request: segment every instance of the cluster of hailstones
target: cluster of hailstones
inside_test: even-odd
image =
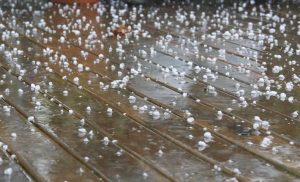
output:
[[[81,16],[81,11],[74,5],[61,6],[57,13],[63,17],[76,16],[75,24],[60,24],[51,26],[47,22],[54,18],[51,14],[48,20],[40,19],[36,26],[40,27],[50,33],[55,33],[62,30],[62,35],[58,40],[61,44],[65,44],[69,41],[66,37],[72,33],[75,37],[75,42],[79,45],[93,50],[99,45],[101,49],[105,49],[104,39],[115,35],[113,30],[124,25],[129,36],[122,37],[118,35],[116,48],[109,47],[108,51],[112,54],[116,54],[120,57],[124,56],[126,52],[124,45],[139,41],[141,38],[152,38],[150,32],[144,29],[142,24],[149,20],[155,29],[160,30],[167,26],[171,26],[168,21],[174,21],[175,28],[183,28],[192,35],[196,35],[200,26],[208,26],[208,29],[216,29],[200,37],[202,41],[208,40],[213,41],[220,39],[228,41],[234,41],[246,38],[257,41],[261,50],[269,52],[273,50],[279,53],[269,56],[268,60],[259,60],[257,54],[244,47],[239,47],[236,51],[255,58],[258,64],[257,71],[261,72],[261,77],[251,85],[250,97],[246,97],[247,93],[238,81],[234,85],[238,99],[234,102],[245,108],[249,106],[249,102],[256,104],[257,98],[269,100],[274,99],[291,105],[300,101],[293,96],[300,84],[299,63],[295,60],[300,54],[300,45],[292,40],[275,38],[277,32],[285,38],[291,29],[295,30],[293,36],[300,37],[300,26],[296,16],[288,13],[285,17],[270,13],[263,14],[264,18],[271,23],[259,22],[259,28],[249,21],[245,31],[237,26],[228,30],[224,30],[224,26],[231,24],[231,14],[221,10],[216,11],[212,19],[204,11],[197,15],[197,10],[201,9],[201,5],[196,5],[194,11],[185,12],[179,6],[173,15],[166,13],[159,15],[160,9],[146,12],[143,6],[135,7],[131,9],[126,5],[121,9],[113,7],[108,8],[100,4],[87,6],[98,13],[94,20],[90,20],[85,16]],[[108,70],[117,71],[119,79],[113,80],[110,84],[100,83],[100,89],[108,89],[125,88],[130,79],[136,76],[143,76],[144,72],[142,64],[137,61],[137,56],[133,56],[133,61],[137,63],[135,67],[131,67],[122,62],[117,66],[112,64]],[[158,65],[162,72],[178,77],[184,77],[188,72],[193,71],[197,74],[202,74],[202,82],[214,82],[219,79],[219,71],[210,67],[195,65],[191,61],[187,61],[187,70],[181,71],[172,65],[165,67]],[[205,44],[201,46],[200,41],[183,39],[177,42],[188,52],[193,52],[196,58],[216,66],[218,59],[226,59],[228,51],[221,48],[217,51],[218,57],[207,57],[200,55],[200,51],[209,52],[213,51],[212,47]],[[65,55],[60,55],[50,48],[43,49],[43,55],[49,57],[49,62],[60,62],[64,70],[74,66],[78,72],[91,70],[90,68],[79,62],[78,59],[88,60],[89,52],[85,51],[80,52],[80,58],[76,57],[69,59]],[[138,106],[136,102],[138,98],[132,95],[128,97],[128,102],[133,105],[134,110],[143,113],[147,112],[154,120],[163,119],[169,119],[172,115],[171,111],[167,109],[163,111],[153,106],[142,105]],[[264,12],[264,6],[254,7],[250,11],[246,8],[256,2],[252,0],[248,3],[234,3],[234,7],[241,17],[246,18],[250,15],[257,16],[259,11]],[[156,43],[162,50],[168,50],[170,45],[176,43],[175,37],[168,35],[159,37]],[[84,128],[85,120],[81,119],[78,131],[79,135],[83,140],[86,144],[94,135],[93,130],[88,131]],[[263,129],[268,130],[270,126],[269,121],[253,115],[253,130]],[[200,151],[204,150],[213,139],[212,133],[205,128],[202,140],[198,141],[198,147]],[[6,41],[12,38],[19,38],[19,33],[15,31],[5,30],[5,26],[0,23],[0,28],[2,32],[2,40]],[[139,56],[146,59],[157,55],[153,46],[146,50],[142,49],[138,51]],[[254,65],[241,63],[237,68],[239,74],[249,75]],[[5,57],[10,58],[14,55],[23,54],[22,50],[15,49],[10,51],[1,43],[0,51],[5,51]],[[25,22],[25,35],[30,35],[38,32],[33,22]],[[98,64],[102,62],[110,63],[110,59],[100,54],[93,64]],[[272,136],[266,136],[261,143],[262,148],[271,145]],[[225,76],[232,79],[234,69],[230,66],[225,66]],[[187,111],[187,123],[191,125],[196,121],[191,112]],[[113,21],[108,24],[100,23],[103,15],[109,15]],[[230,107],[225,111],[216,111],[217,120],[221,120],[225,112],[232,112]],[[206,91],[216,96],[217,94],[216,86],[208,85]],[[41,91],[41,86],[37,84],[31,84],[30,89],[37,93]],[[105,136],[102,140],[104,145],[118,142]],[[299,120],[299,109],[290,112],[291,117]],[[92,21],[95,21],[104,30],[100,33],[96,31]],[[50,36],[42,38],[45,44],[52,42],[54,38]],[[25,75],[27,71],[17,64],[21,77]],[[36,109],[39,110],[42,104],[33,97]],[[113,109],[108,106],[106,112],[108,116],[113,116]],[[80,86],[80,76],[72,78],[75,84]],[[52,8],[53,3],[45,3],[42,9]],[[3,112],[11,112],[11,106],[3,106]],[[94,109],[90,106],[86,106],[86,112],[91,113]],[[3,173],[8,175],[12,174],[12,169],[8,168]],[[66,97],[69,95],[69,90],[64,90],[62,94]],[[12,24],[16,24],[16,17],[12,15]],[[125,68],[130,68],[129,74],[124,75]],[[158,150],[158,155],[163,157],[163,150]],[[42,63],[34,61],[34,65],[39,67]],[[34,117],[30,116],[27,121],[34,122]],[[86,38],[82,37],[83,32],[89,32]],[[48,82],[49,89],[53,87],[53,82]],[[189,93],[183,92],[182,97],[188,97]],[[18,88],[18,94],[22,95],[24,91]],[[11,133],[11,137],[17,138],[17,133]],[[10,90],[6,89],[4,93],[9,96]],[[121,156],[122,151],[118,151],[116,155]],[[0,10],[0,15],[4,15],[4,10]],[[125,15],[129,15],[128,20],[124,19]],[[74,113],[73,109],[69,111],[70,115]],[[174,59],[180,59],[175,54]],[[51,73],[51,68],[45,64]],[[193,139],[193,134],[187,137]],[[6,81],[1,80],[1,85]],[[176,102],[171,102],[174,107]],[[164,2],[162,6],[168,6]],[[33,7],[29,6],[29,12]],[[198,98],[195,102],[201,102]],[[283,51],[279,47],[284,47]]]

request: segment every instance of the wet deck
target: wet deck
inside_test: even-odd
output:
[[[211,1],[169,1],[141,6],[129,5],[116,1],[114,5],[104,2],[86,6],[60,5],[34,0],[1,1],[0,20],[0,96],[0,181],[224,181],[300,181],[300,63],[300,31],[299,2],[294,1],[272,4],[235,4],[228,2],[222,4]],[[120,35],[117,30],[127,31]]]

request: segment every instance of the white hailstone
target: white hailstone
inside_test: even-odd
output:
[[[235,85],[236,90],[239,90],[240,86],[239,82],[238,84],[237,82]]]
[[[111,69],[113,72],[116,68],[114,65],[111,65]]]
[[[261,127],[266,130],[268,130],[270,126],[269,122],[267,121],[262,121],[261,123]]]
[[[162,152],[164,151],[160,150],[158,152],[158,156],[161,157],[162,157],[164,153]]]
[[[9,106],[3,106],[3,111],[7,113],[9,113],[11,111],[11,107]]]
[[[69,114],[73,114],[75,112],[71,109],[67,112],[69,112]]]
[[[252,90],[251,92],[251,96],[252,98],[256,98],[261,95],[261,92],[257,90]]]
[[[13,171],[13,169],[12,168],[8,168],[4,170],[4,174],[10,176],[11,176],[11,175]]]
[[[281,74],[281,75],[278,76],[279,80],[282,81],[285,79],[285,76]]]
[[[78,64],[77,67],[78,71],[81,72],[85,69],[83,69],[83,64]]]
[[[283,57],[280,55],[274,55],[275,58],[280,59]]]
[[[84,138],[83,141],[86,145],[89,141],[89,139],[88,138]]]
[[[59,43],[64,43],[65,41],[65,39],[62,35],[59,40],[61,42]]]
[[[164,115],[164,119],[169,119],[171,116],[169,112],[164,112],[163,115]]]
[[[190,134],[189,136],[188,134],[188,137],[191,141],[194,137],[194,136]]]
[[[228,31],[226,31],[223,35],[224,38],[226,39],[230,39],[231,37],[231,33]]]
[[[241,173],[239,169],[238,168],[234,168],[233,171],[235,174],[240,175]]]
[[[156,120],[160,118],[160,112],[157,110],[156,110],[152,112],[153,118],[154,119]]]
[[[11,133],[11,137],[15,139],[16,137],[17,139],[17,134],[15,133]]]
[[[114,112],[113,111],[112,108],[108,108],[107,110],[107,114],[110,115]]]
[[[73,77],[73,82],[78,85],[79,83],[79,79],[80,78],[76,77],[74,79]]]
[[[210,142],[211,141],[213,137],[211,133],[207,131],[204,133],[204,141],[206,142]]]
[[[223,116],[223,115],[222,111],[218,111],[217,114],[219,116]]]
[[[136,97],[132,96],[129,96],[128,100],[130,101],[128,102],[132,104],[136,102]]]
[[[270,28],[269,30],[269,34],[270,33],[272,34],[276,32],[276,29],[272,28]]]
[[[93,130],[89,131],[88,135],[89,135],[90,138],[93,138],[94,134]]]
[[[10,91],[7,87],[4,92],[5,92],[6,95],[9,95]]]
[[[281,101],[285,101],[286,99],[286,94],[285,93],[281,93],[279,96]]]
[[[285,91],[291,92],[293,90],[294,86],[295,85],[291,82],[287,82],[289,83],[286,83],[285,89],[287,90]]]
[[[140,106],[139,108],[139,112],[143,113],[144,112],[149,109],[148,108],[145,104],[144,106]]]
[[[118,151],[117,150],[116,154],[119,158],[123,153],[123,150],[122,149]]]
[[[199,73],[201,70],[202,69],[198,66],[195,66],[194,69],[196,73]]]
[[[260,124],[258,123],[253,123],[253,128],[254,130],[258,130],[260,126]]]
[[[37,106],[34,108],[39,109],[41,105],[41,104],[38,100],[35,104]]]
[[[144,179],[148,178],[149,175],[147,174],[149,173],[143,172],[143,177]]]
[[[294,103],[294,97],[290,96],[292,97],[288,97],[288,102],[290,103]]]
[[[85,125],[85,119],[82,119],[79,121],[81,126]]]
[[[137,105],[133,105],[133,110],[138,110],[138,106]]]
[[[18,93],[19,95],[23,95],[24,91],[22,89],[18,89]]]
[[[91,112],[91,107],[89,106],[87,106],[86,109],[87,112]]]
[[[63,91],[63,96],[68,96],[68,91],[66,90]]]
[[[226,54],[226,50],[225,49],[221,49],[217,52],[219,52],[219,57],[221,58],[225,58]],[[215,57],[214,59],[213,57],[212,62],[215,63],[216,61]]]
[[[52,88],[53,87],[53,83],[51,82],[48,83],[49,88]]]
[[[295,111],[291,114],[293,118],[297,118],[299,114],[299,111]]]
[[[261,87],[264,86],[265,80],[263,78],[259,78],[257,82],[259,84],[257,85]]]
[[[202,141],[198,141],[198,149],[199,151],[203,151],[207,146],[207,144],[206,143]]]
[[[8,145],[3,145],[2,148],[5,152],[6,151],[8,150]]]
[[[190,118],[187,118],[187,122],[190,124],[194,124],[192,123],[196,120],[192,117],[188,117]]]
[[[146,58],[147,56],[147,52],[144,50],[139,50],[139,53],[142,58]]]
[[[284,69],[280,66],[275,65],[272,69],[272,72],[276,74],[277,73],[278,73]]]
[[[34,116],[29,116],[27,120],[29,122],[34,122]]]
[[[108,146],[106,145],[108,145],[110,141],[108,137],[104,137],[102,141],[103,141],[104,145]]]
[[[79,128],[78,131],[80,134],[86,134],[87,132],[85,128]]]
[[[84,157],[85,162],[88,162],[89,161],[89,157],[85,156],[87,157]]]
[[[220,120],[223,118],[223,114],[222,111],[218,111],[217,114],[217,119]]]
[[[39,92],[41,88],[40,89],[40,85],[35,85],[35,89],[34,87],[35,92]]]
[[[124,63],[120,63],[119,68],[123,70],[125,68],[125,64]]]
[[[262,142],[261,142],[260,146],[265,148],[269,146],[270,144],[271,146],[272,141],[272,137],[268,136],[266,137],[264,137]]]

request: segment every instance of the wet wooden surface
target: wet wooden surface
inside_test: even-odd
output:
[[[175,1],[155,2],[143,5],[129,5],[121,1],[109,2],[102,1],[91,5],[65,5],[33,0],[12,0],[1,2],[0,35],[0,93],[1,97],[0,106],[0,181],[300,181],[300,95],[299,86],[300,28],[299,5],[297,1],[266,3],[241,3],[210,1]]]

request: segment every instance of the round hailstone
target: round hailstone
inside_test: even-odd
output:
[[[15,133],[11,133],[11,137],[16,138],[17,138],[17,134]]]
[[[205,142],[201,141],[199,141],[198,144],[198,149],[199,151],[203,151],[207,146],[207,144]]]
[[[18,94],[21,95],[25,92],[21,89],[18,89]]]
[[[12,168],[8,168],[4,170],[4,174],[10,176],[11,176],[12,172],[13,174],[13,169]]]
[[[268,136],[269,137],[264,137],[262,142],[261,142],[260,146],[265,148],[269,146],[270,144],[271,146],[272,140],[271,141],[272,138]]]
[[[87,106],[86,109],[87,112],[91,112],[91,107],[89,106]]]
[[[217,119],[220,120],[223,118],[223,114],[222,111],[218,111],[217,114]]]
[[[154,110],[156,111],[153,111],[152,116],[153,114],[153,119],[156,120],[160,118],[160,112],[158,110]]]
[[[76,77],[74,79],[73,77],[73,81],[77,86],[79,83],[79,79],[80,78]]]
[[[294,111],[292,114],[292,116],[293,118],[297,118],[299,114],[299,111]]]
[[[83,64],[78,64],[77,67],[78,71],[81,72],[83,71]]]
[[[164,119],[169,119],[171,117],[170,113],[166,111],[166,112],[163,113],[164,117]]]
[[[63,96],[68,96],[68,91],[66,90],[63,91]]]
[[[143,177],[144,179],[148,178],[149,175],[147,174],[149,173],[143,172]]]
[[[129,96],[128,100],[130,101],[128,102],[132,104],[136,102],[136,97],[132,96]]]
[[[281,93],[279,96],[281,101],[285,101],[286,99],[286,94],[285,93]]]
[[[212,139],[213,138],[211,133],[207,131],[207,132],[204,133],[204,141],[206,142],[210,142]]]
[[[9,113],[11,111],[11,107],[7,106],[3,106],[3,108],[4,112]]]
[[[112,108],[108,108],[107,110],[107,114],[110,115],[114,112],[113,111]]]
[[[235,174],[240,175],[241,173],[239,169],[238,168],[234,168],[233,171]]]
[[[79,128],[78,131],[80,133],[85,134],[87,132],[85,128]]]
[[[258,130],[260,126],[260,124],[256,122],[256,123],[253,124],[253,128],[254,130]]]
[[[190,124],[194,124],[192,123],[196,120],[192,117],[188,117],[190,118],[187,118],[187,122]]]
[[[286,91],[291,92],[293,90],[294,86],[295,85],[291,82],[287,82],[289,83],[286,83],[286,88],[285,86]]]
[[[48,83],[49,88],[52,88],[53,87],[53,83],[51,82]]]
[[[34,122],[34,116],[29,116],[27,120],[29,121],[27,122]]]
[[[110,141],[108,137],[104,137],[102,141],[103,141],[104,145],[108,145]]]
[[[158,156],[161,157],[162,157],[164,153],[162,152],[164,151],[160,150],[158,152]]]

